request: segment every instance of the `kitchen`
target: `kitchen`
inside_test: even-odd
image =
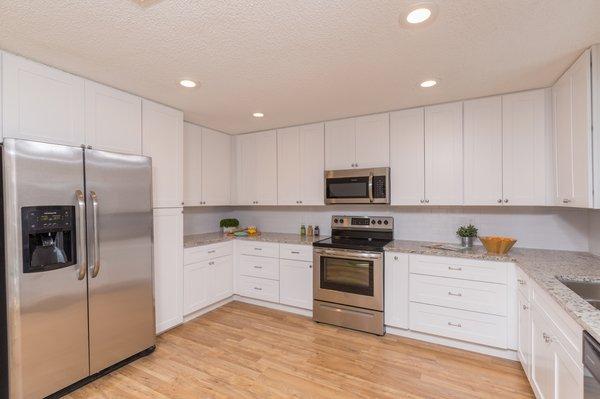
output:
[[[113,0],[91,4],[6,2],[0,5],[0,71],[3,202],[1,396],[9,398],[68,397],[482,397],[600,398],[600,343],[600,138],[600,52],[599,5],[596,1],[482,2],[467,0],[452,2],[243,3]],[[500,240],[504,249],[483,248]]]

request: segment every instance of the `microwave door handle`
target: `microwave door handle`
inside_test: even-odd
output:
[[[370,171],[368,181],[368,185],[369,199],[371,203],[374,202],[373,189],[373,173],[371,172]]]

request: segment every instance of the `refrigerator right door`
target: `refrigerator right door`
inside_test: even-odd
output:
[[[151,159],[147,157],[112,153],[95,150],[85,150],[85,171],[87,212],[89,313],[90,373],[95,373],[148,348],[155,344],[155,330],[152,263],[152,230],[153,222],[151,198]]]

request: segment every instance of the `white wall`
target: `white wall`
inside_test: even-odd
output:
[[[186,207],[184,210],[184,235],[196,234],[220,231],[219,223],[222,218],[230,217],[231,209],[226,207],[211,207],[207,208],[201,207]]]
[[[517,246],[535,248],[588,251],[590,227],[588,209],[576,209],[528,207],[504,208],[476,207],[402,207],[380,206],[339,206],[303,207],[239,207],[231,210],[230,217],[237,217],[243,225],[255,225],[263,231],[292,233],[299,232],[300,223],[319,225],[323,236],[330,233],[330,217],[335,214],[393,216],[395,223],[394,235],[396,239],[418,240],[442,242],[456,242],[455,231],[460,224],[473,223],[478,227],[481,235],[501,235],[512,236],[518,239]],[[600,251],[600,210],[596,216],[598,228],[597,240]]]
[[[600,210],[589,210],[589,251],[597,255],[600,255]]]

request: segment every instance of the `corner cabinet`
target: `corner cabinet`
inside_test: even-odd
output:
[[[154,254],[153,265],[154,277],[154,288],[156,323],[157,334],[183,323],[183,219],[182,208],[171,208],[169,209],[154,209],[154,218],[153,246]]]
[[[277,205],[277,141],[276,130],[241,135],[236,137],[237,143],[236,149],[237,151],[236,161],[237,167],[237,196],[239,205]]]
[[[183,113],[178,110],[143,99],[142,103],[143,131],[143,154],[152,158],[153,184],[153,208],[181,207],[183,203]]]
[[[7,53],[3,53],[2,62],[2,103],[3,137],[18,138],[66,145],[79,146],[85,143],[84,128],[84,79],[74,75]]]
[[[142,151],[142,111],[141,98],[91,81],[85,81],[85,143],[93,148],[113,152],[140,155]]]
[[[279,205],[324,205],[324,127],[322,123],[314,124],[282,129],[277,130],[277,175],[278,181],[277,185],[278,191],[277,200]]]
[[[385,113],[325,122],[325,170],[361,168],[389,167],[389,114]]]
[[[586,50],[580,57],[561,77],[552,88],[554,119],[554,142],[556,175],[554,199],[554,205],[572,207],[592,207],[593,203],[592,157],[592,103],[591,50]]]

